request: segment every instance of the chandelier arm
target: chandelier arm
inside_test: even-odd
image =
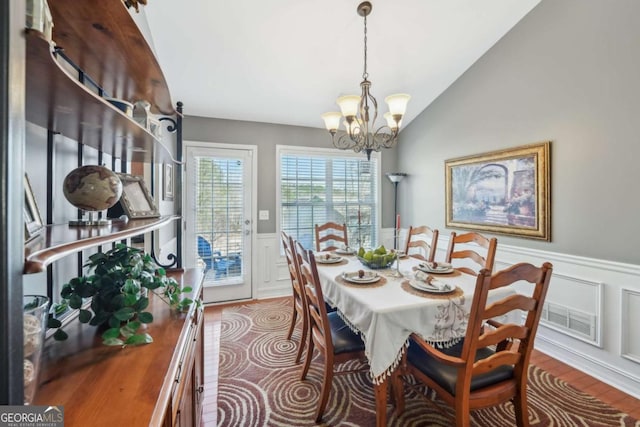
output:
[[[396,128],[395,130],[386,125],[382,125],[373,135],[373,138],[377,147],[382,148],[392,148],[397,144],[398,140],[398,131]],[[387,129],[391,132],[382,132]]]
[[[345,150],[348,149],[352,149],[357,152],[360,150],[356,150],[357,146],[357,141],[351,138],[349,134],[341,131],[339,136],[337,132],[332,135],[332,140],[333,144],[336,148]]]

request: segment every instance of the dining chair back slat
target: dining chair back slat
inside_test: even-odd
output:
[[[298,319],[301,319],[301,330],[295,362],[299,363],[305,346],[308,329],[308,313],[306,305],[305,294],[302,288],[299,272],[296,266],[296,247],[293,238],[282,230],[281,235],[282,243],[284,250],[292,286],[293,309],[290,326],[287,335],[287,339],[291,339]]]
[[[490,273],[493,269],[497,242],[497,238],[487,238],[479,233],[473,232],[458,235],[456,232],[451,232],[449,243],[445,259],[446,262],[453,263],[455,259],[462,260],[464,259],[473,261],[474,265],[477,265],[477,270],[468,265],[458,266],[453,265],[459,270],[468,274],[477,275],[479,269],[487,269]],[[468,246],[464,246],[462,249],[458,249],[461,245],[467,245],[473,244],[484,251],[484,255],[479,254],[476,249]]]
[[[328,222],[321,225],[315,224],[315,235],[316,251],[328,251],[341,249],[341,246],[335,246],[340,243],[346,247],[349,246],[348,241],[347,228],[345,223],[341,224],[334,222]],[[330,242],[325,246],[322,244],[326,242]]]
[[[405,253],[410,256],[419,259],[430,262],[434,262],[439,233],[438,229],[432,229],[427,226],[418,226],[416,227],[410,226],[407,235],[407,240],[405,248]]]

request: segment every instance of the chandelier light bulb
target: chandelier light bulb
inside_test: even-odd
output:
[[[345,95],[347,96],[342,96],[337,99],[336,103],[340,106],[342,113],[343,117],[355,116],[357,115],[358,109],[361,99],[361,97],[357,95]]]
[[[408,102],[410,100],[411,96],[407,94],[394,94],[386,97],[385,100],[389,107],[389,111],[391,115],[399,115],[403,116],[405,114]]]
[[[337,112],[328,112],[321,115],[322,119],[324,120],[326,129],[332,132],[336,132],[339,127],[340,121],[342,117],[341,113]]]

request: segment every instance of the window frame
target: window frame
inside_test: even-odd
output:
[[[352,158],[362,160],[365,155],[362,153],[358,153],[332,148],[326,148],[284,145],[278,144],[276,147],[276,209],[276,234],[280,249],[280,256],[284,255],[280,242],[280,238],[282,227],[282,177],[281,172],[282,164],[281,160],[283,155],[320,156],[331,157]],[[382,173],[382,164],[380,152],[371,152],[371,158],[376,160],[376,195],[377,202],[374,209],[377,222],[375,232],[379,242],[381,238],[382,222],[382,181],[381,177]]]

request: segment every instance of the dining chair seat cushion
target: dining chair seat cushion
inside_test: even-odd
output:
[[[355,352],[364,350],[364,343],[359,335],[353,332],[338,315],[337,312],[332,312],[327,314],[330,326],[334,349],[334,354],[338,354],[350,352]]]
[[[416,343],[411,340],[407,353],[407,357],[409,362],[427,376],[429,377],[454,396],[455,395],[457,372],[456,368],[450,366],[438,361],[427,353]],[[477,375],[472,378],[470,390],[473,391],[509,379],[513,377],[513,366],[502,366],[492,371],[484,374]],[[449,348],[439,350],[447,355],[459,357],[462,351],[463,341]],[[482,348],[477,351],[475,361],[484,359],[494,354],[494,350],[487,348]]]

